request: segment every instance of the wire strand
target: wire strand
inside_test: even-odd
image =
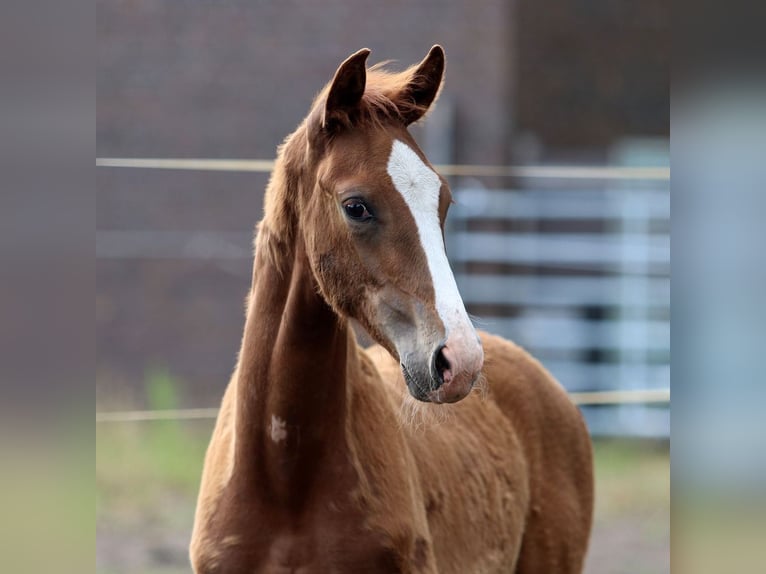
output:
[[[648,404],[665,404],[670,402],[670,389],[645,389],[641,390],[605,391],[570,393],[570,397],[575,404],[580,406],[597,405]],[[172,420],[189,420],[212,419],[217,418],[219,408],[198,408],[194,409],[144,410],[96,412],[96,423],[137,422]]]
[[[653,180],[668,181],[670,177],[670,167],[585,166],[546,165],[517,166],[489,165],[445,164],[433,166],[444,176],[507,177],[556,179],[623,180]],[[270,173],[274,166],[274,161],[261,159],[153,158],[105,158],[96,158],[96,166],[103,167],[179,170]]]

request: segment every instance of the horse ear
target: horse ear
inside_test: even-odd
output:
[[[397,98],[399,110],[407,126],[420,119],[427,111],[436,98],[441,87],[445,66],[445,54],[443,48],[437,44],[432,47],[427,55],[412,73],[406,85]]]
[[[322,122],[322,127],[327,128],[336,123],[346,124],[350,123],[355,111],[358,107],[365,90],[366,80],[366,71],[365,62],[370,53],[370,49],[364,48],[348,57],[339,67],[336,72],[328,92]]]

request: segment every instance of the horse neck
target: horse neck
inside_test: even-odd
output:
[[[295,493],[308,491],[306,482],[316,475],[317,467],[345,441],[347,377],[357,359],[355,340],[345,320],[338,316],[318,293],[299,233],[290,249],[275,247],[268,238],[257,242],[252,287],[248,304],[245,328],[237,371],[237,401],[235,462],[251,479],[254,472],[258,475],[259,488],[269,488],[269,496],[282,495],[295,503]],[[262,224],[259,236],[268,233]]]

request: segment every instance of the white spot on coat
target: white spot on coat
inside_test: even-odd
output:
[[[287,438],[286,422],[274,415],[272,415],[271,427],[270,434],[271,438],[275,443],[279,443]]]

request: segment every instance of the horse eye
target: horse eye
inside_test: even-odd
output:
[[[357,221],[366,221],[372,218],[372,216],[367,207],[363,202],[357,199],[350,199],[343,203],[343,207],[346,214],[350,219]]]

